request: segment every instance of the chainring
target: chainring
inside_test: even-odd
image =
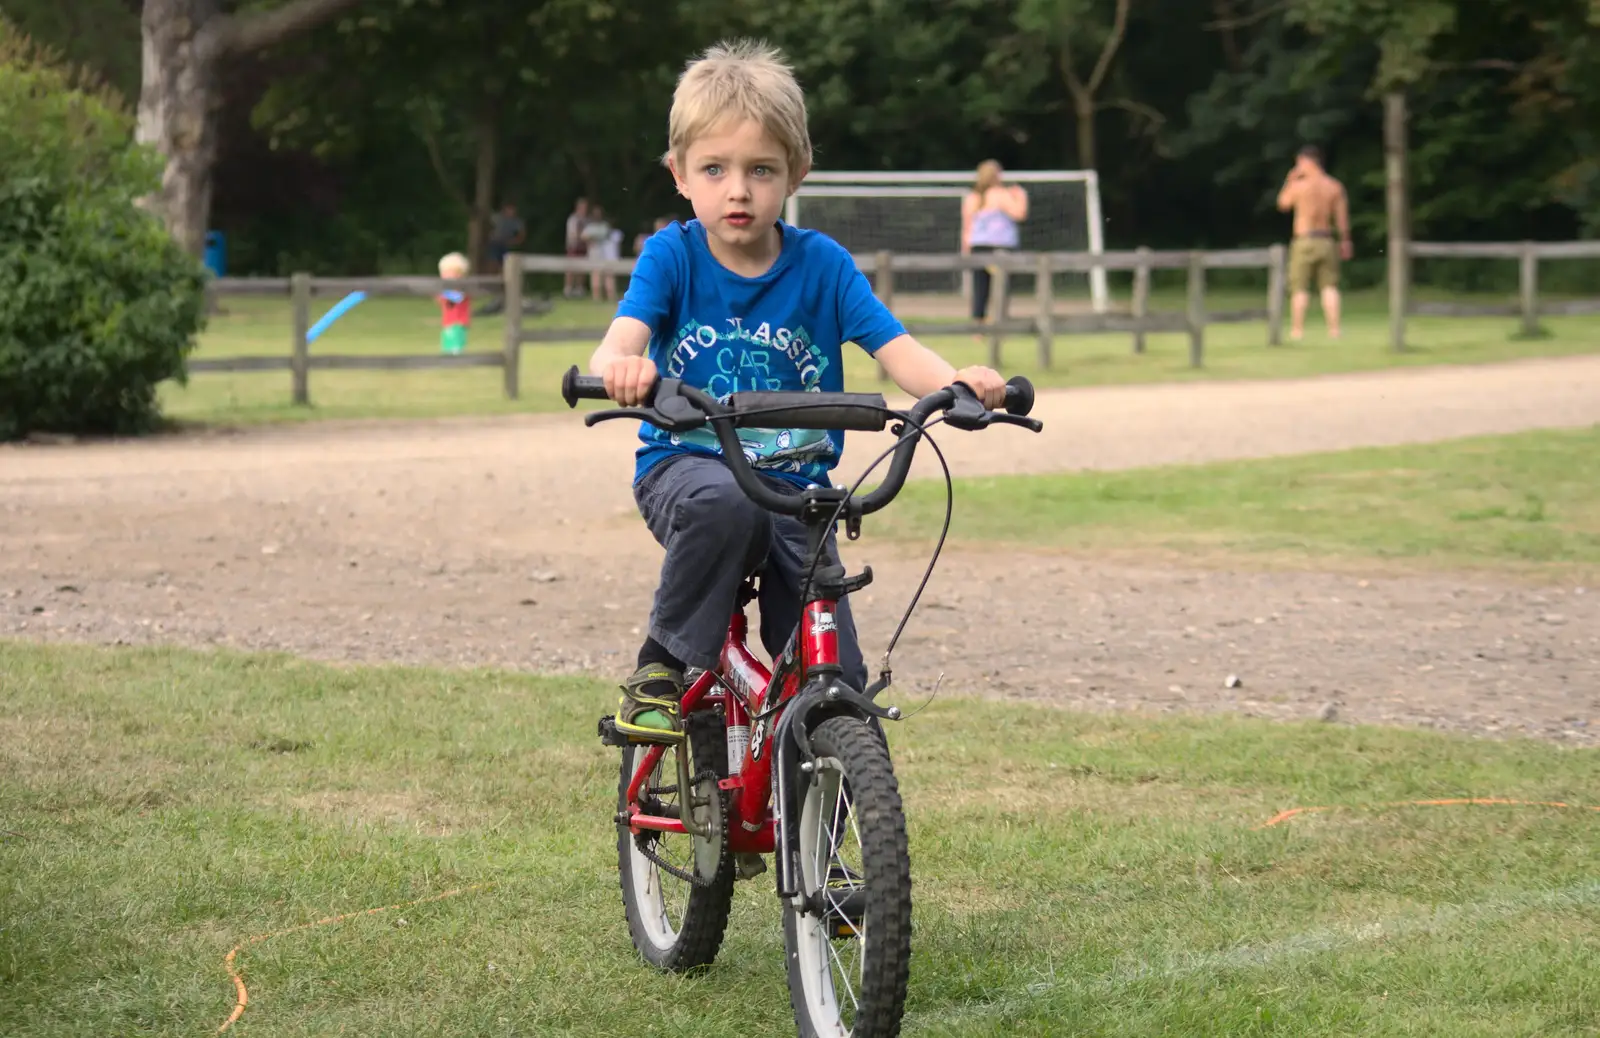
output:
[[[695,853],[695,868],[692,872],[665,861],[655,850],[661,834],[652,830],[642,830],[635,834],[635,845],[640,854],[667,874],[703,889],[712,885],[721,866],[728,840],[727,816],[728,812],[727,793],[719,787],[719,780],[714,770],[706,769],[694,776],[690,799],[709,787],[710,794],[706,799],[705,817],[696,816],[695,821],[703,829],[708,828],[715,834],[712,841],[696,836],[691,837]],[[701,876],[708,863],[710,876]]]

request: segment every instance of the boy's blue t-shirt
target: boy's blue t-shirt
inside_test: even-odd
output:
[[[703,225],[695,220],[665,227],[646,241],[616,315],[640,320],[652,330],[647,353],[663,377],[677,378],[722,400],[736,391],[843,391],[842,343],[854,341],[870,354],[905,332],[903,326],[880,302],[846,250],[824,234],[779,223],[782,240],[780,255],[766,273],[750,279],[731,272],[711,255]],[[753,428],[737,430],[746,456],[755,467],[804,485],[825,485],[843,450],[844,432]],[[659,461],[676,453],[722,454],[716,435],[709,427],[673,435],[641,422],[635,481]]]

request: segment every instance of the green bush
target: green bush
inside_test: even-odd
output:
[[[133,120],[120,99],[60,65],[0,20],[0,441],[39,431],[126,434],[149,430],[160,419],[155,387],[164,380],[186,378],[185,361],[202,320],[205,272],[197,260],[180,250],[153,216],[134,203],[159,184],[160,159],[133,142]]]

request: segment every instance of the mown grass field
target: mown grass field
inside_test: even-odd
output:
[[[1516,320],[1420,318],[1410,322],[1410,351],[1398,354],[1388,350],[1385,300],[1369,292],[1348,297],[1345,336],[1337,342],[1326,339],[1314,308],[1304,343],[1268,347],[1265,324],[1215,325],[1207,329],[1205,368],[1190,368],[1186,335],[1150,335],[1145,354],[1133,354],[1129,335],[1057,336],[1051,370],[1040,369],[1032,337],[1012,337],[1005,342],[1001,364],[1007,374],[1022,373],[1043,387],[1184,380],[1285,378],[1402,366],[1479,363],[1600,350],[1600,318],[1547,318],[1550,338],[1518,341]],[[572,342],[523,347],[520,401],[505,400],[498,369],[311,372],[309,408],[291,406],[289,372],[194,374],[187,387],[165,384],[161,392],[165,412],[177,421],[233,424],[329,418],[424,417],[549,411],[562,407],[557,390],[561,373],[572,364],[584,365],[597,342],[581,336]],[[438,351],[438,310],[426,299],[374,299],[350,310],[311,346],[313,352],[349,354],[430,353]],[[233,296],[201,335],[195,357],[288,356],[292,324],[287,300]],[[538,327],[603,328],[613,309],[590,301],[558,301],[550,314],[533,319]],[[987,347],[970,336],[933,337],[926,341],[958,367],[987,361]],[[863,352],[846,350],[847,385],[863,389],[878,387],[877,368]],[[500,350],[504,320],[494,315],[473,324],[471,350]],[[1212,292],[1209,305],[1218,311],[1262,306],[1255,294]],[[1181,310],[1182,298],[1168,293],[1155,296],[1152,310]],[[334,302],[318,299],[313,310],[313,321]]]
[[[0,644],[0,1034],[17,1037],[213,1033],[237,1006],[225,959],[231,949],[250,999],[230,1035],[792,1035],[771,873],[741,887],[719,963],[694,977],[658,977],[637,962],[621,915],[611,823],[617,757],[594,739],[594,717],[615,707],[608,683],[492,672],[327,666],[281,656]],[[1092,715],[945,696],[890,733],[911,825],[916,937],[906,1035],[1594,1035],[1600,1018],[1600,751],[1403,730],[1213,718]],[[1328,566],[1342,560],[1573,573],[1600,560],[1600,431],[1592,428],[1201,467],[961,481],[956,538]],[[341,377],[378,380],[308,414],[434,414],[493,410],[497,372],[464,372],[452,398],[434,380],[457,374],[315,373],[330,397]],[[937,532],[943,488],[920,482],[877,519],[882,533],[915,540]],[[381,337],[399,326],[432,349],[430,313],[403,305],[371,311],[373,351],[395,349]],[[253,409],[236,399],[194,413],[208,422],[305,417],[263,397]],[[1513,345],[1496,322],[1451,322],[1497,329],[1483,348],[1547,349],[1565,339]],[[1569,804],[1409,805],[1405,801],[1492,798]],[[960,497],[981,488],[991,508],[960,508]],[[1341,350],[1312,337],[1298,357]],[[1184,374],[1181,342],[1169,347],[1174,378]],[[1333,806],[1268,825],[1289,808]]]
[[[1547,574],[1555,571],[1600,572],[1600,426],[1248,461],[1110,472],[958,479],[951,535],[964,543],[1048,545],[1089,552],[1169,552],[1198,562],[1212,556],[1236,563],[1325,566],[1343,561],[1453,568],[1494,568]],[[912,482],[874,524],[883,535],[920,540],[938,535],[947,501],[942,482]]]
[[[236,1005],[224,958],[234,948],[250,1001],[231,1033],[242,1035],[792,1035],[771,873],[742,887],[718,964],[692,977],[657,977],[636,962],[621,914],[610,821],[617,756],[594,739],[594,717],[613,708],[614,690],[599,683],[498,673],[330,667],[277,656],[0,644],[0,1033],[15,1037],[212,1034]],[[1219,719],[1099,716],[945,697],[891,733],[912,830],[916,932],[908,1036],[1230,1034],[1335,1035],[1593,1035],[1600,1024],[1600,814],[1600,755],[1526,741],[1487,742],[1414,731]],[[1507,797],[1580,806],[1376,806],[1439,797]],[[1281,810],[1343,805],[1265,827]],[[333,915],[394,905],[391,910],[308,927]]]

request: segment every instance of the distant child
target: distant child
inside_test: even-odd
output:
[[[982,366],[958,370],[913,338],[879,300],[845,248],[821,233],[782,222],[783,205],[809,171],[812,157],[804,97],[790,69],[777,53],[751,41],[715,46],[685,69],[672,100],[666,162],[695,219],[668,225],[648,238],[610,328],[589,362],[591,372],[602,377],[609,397],[624,405],[641,404],[659,375],[673,377],[720,398],[746,390],[839,391],[844,388],[842,343],[851,341],[876,358],[900,389],[917,398],[962,381],[991,409],[1003,403],[1006,385],[998,373]],[[634,477],[635,500],[649,529],[666,551],[636,670],[625,682],[615,726],[631,738],[669,742],[682,738],[678,712],[687,667],[715,668],[743,576],[763,565],[759,602],[762,643],[775,659],[800,620],[800,591],[807,545],[805,528],[796,518],[765,512],[739,490],[708,428],[673,435],[646,424],[640,429]],[[749,459],[769,486],[796,494],[813,485],[827,486],[843,447],[844,433],[794,429],[742,429]],[[835,615],[845,679],[860,689],[867,675],[847,601],[840,601]]]
[[[464,292],[448,289],[441,292],[436,298],[441,308],[441,351],[447,354],[462,354],[466,348],[471,317],[470,299]],[[438,266],[440,278],[448,280],[458,280],[466,277],[470,270],[470,265],[464,254],[453,252],[440,259]]]

